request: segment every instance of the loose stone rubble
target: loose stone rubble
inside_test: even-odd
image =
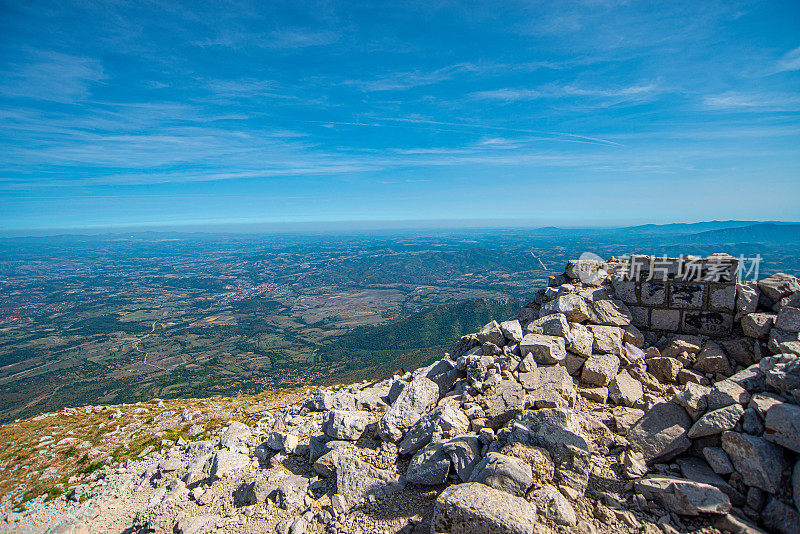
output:
[[[215,439],[175,443],[117,467],[102,468],[101,483],[88,487],[76,486],[69,494],[22,513],[5,510],[3,528],[12,532],[271,532],[299,534],[316,532],[515,533],[577,532],[672,533],[684,531],[797,534],[800,530],[800,281],[781,273],[758,282],[736,282],[734,269],[721,282],[688,283],[667,269],[664,280],[626,282],[623,262],[612,259],[607,262],[574,261],[513,318],[461,338],[451,352],[429,366],[376,382],[318,390],[300,403],[264,413],[250,425],[233,422]],[[735,259],[719,254],[702,260],[722,259],[729,268]],[[50,509],[50,521],[33,520]]]

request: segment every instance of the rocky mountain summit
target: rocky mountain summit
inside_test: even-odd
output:
[[[702,260],[701,281],[687,282],[681,270],[663,269],[663,280],[654,279],[656,258],[647,258],[644,281],[631,280],[630,262],[575,260],[512,319],[488,324],[478,332],[462,337],[451,352],[429,366],[374,382],[316,390],[288,404],[249,411],[251,418],[226,424],[217,432],[196,433],[203,439],[166,439],[117,465],[106,465],[86,476],[72,477],[64,494],[54,499],[34,498],[24,511],[13,511],[9,500],[3,501],[1,531],[28,533],[147,532],[314,533],[582,533],[766,532],[797,534],[800,525],[800,280],[782,273],[757,282],[736,282],[735,259],[717,254]],[[727,266],[723,274],[709,266],[718,260]],[[129,406],[106,417],[122,417]]]

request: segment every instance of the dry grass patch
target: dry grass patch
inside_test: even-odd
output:
[[[264,412],[297,402],[309,393],[309,387],[286,391],[268,391],[252,396],[165,400],[160,408],[155,401],[133,405],[109,406],[99,411],[93,409],[79,408],[73,414],[66,410],[0,426],[0,499],[8,497],[19,505],[42,495],[50,500],[68,491],[70,487],[93,480],[99,470],[106,466],[115,466],[131,458],[135,458],[148,449],[159,450],[168,443],[174,443],[180,438],[189,441],[208,438],[233,419],[252,424]],[[190,430],[194,424],[202,426],[202,432],[192,437]],[[115,419],[110,418],[119,409],[123,415]],[[191,420],[183,420],[183,412],[191,414]],[[144,413],[135,414],[134,410],[147,409]]]

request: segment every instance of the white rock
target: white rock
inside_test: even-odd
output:
[[[596,355],[591,357],[584,363],[581,375],[581,379],[583,382],[597,386],[607,386],[617,374],[619,369],[620,361],[618,357],[612,354],[606,354],[602,355]]]
[[[674,477],[662,476],[654,476],[641,479],[635,483],[636,490],[649,499],[657,499],[670,510],[683,515],[697,516],[701,514],[725,514],[732,508],[728,496],[719,489],[711,485]]]
[[[211,473],[212,478],[222,478],[227,476],[234,475],[239,471],[247,468],[250,464],[250,457],[247,455],[226,450],[220,450],[213,456],[211,464]]]
[[[299,439],[297,435],[279,431],[274,431],[268,436],[267,445],[270,449],[278,451],[285,452],[290,454],[294,453],[298,445]]]
[[[323,431],[331,438],[337,440],[342,440],[355,441],[361,436],[369,421],[369,413],[365,411],[354,410],[350,411],[338,410],[330,410],[326,415],[323,424]]]
[[[517,319],[501,322],[500,324],[500,328],[504,336],[510,341],[514,342],[518,342],[522,340],[523,336],[521,324]]]
[[[418,421],[422,414],[428,411],[439,400],[439,386],[431,380],[425,377],[417,377],[404,388],[397,399],[383,416],[378,424],[378,432],[385,440],[395,442],[401,439],[406,431]]]
[[[466,483],[448,487],[437,497],[431,532],[446,532],[452,534],[485,534],[489,532],[496,534],[534,534],[537,521],[537,508],[523,499],[479,483]]]
[[[560,525],[570,527],[574,527],[577,523],[577,516],[575,510],[567,499],[553,486],[548,484],[534,491],[532,497],[538,508],[544,514],[546,518]]]
[[[536,362],[543,365],[550,365],[558,363],[564,360],[566,356],[565,342],[563,338],[549,335],[537,334],[526,334],[523,338],[519,345],[522,356],[531,354]]]

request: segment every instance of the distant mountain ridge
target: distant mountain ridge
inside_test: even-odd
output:
[[[729,242],[744,243],[767,242],[773,243],[778,242],[800,242],[800,224],[784,223],[761,223],[741,227],[725,228],[705,231],[687,235],[682,238],[687,242],[694,243],[724,243]]]
[[[658,224],[650,224],[627,227],[622,229],[638,233],[644,233],[652,235],[677,234],[687,234],[744,227],[754,225],[766,223],[775,224],[781,224],[770,221],[740,221],[730,220],[728,221],[710,221],[694,223],[673,223],[657,225]]]

